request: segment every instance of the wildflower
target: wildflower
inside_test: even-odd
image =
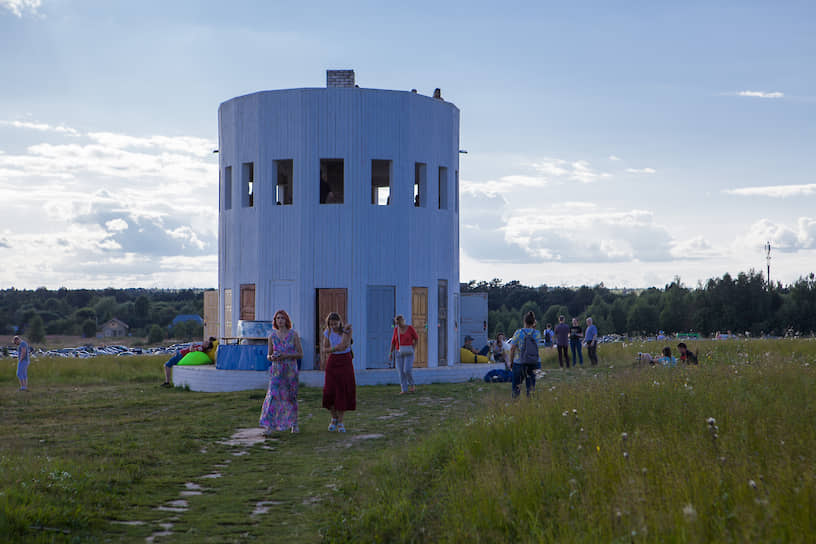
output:
[[[748,484],[751,488],[756,489],[757,489],[757,485],[755,481],[752,479],[748,481]]]
[[[629,455],[628,452],[624,451],[623,454],[624,459],[628,460]]]
[[[688,504],[683,507],[683,513],[687,520],[691,521],[695,519],[696,519],[697,514],[695,509],[692,504]]]
[[[711,417],[710,416],[707,420],[707,422],[709,426],[713,426],[716,425],[716,421],[715,418]]]
[[[600,446],[598,445],[596,445],[596,448],[597,452],[600,452]]]
[[[573,414],[577,415],[578,412],[577,409],[573,409],[572,412]]]
[[[568,411],[564,411],[562,414],[562,416],[567,417],[568,415]]]
[[[624,432],[621,435],[621,439],[624,441],[626,441],[628,437],[628,433]]]

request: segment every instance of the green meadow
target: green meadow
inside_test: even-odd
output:
[[[259,437],[256,427],[264,391],[211,394],[160,388],[162,357],[71,359],[34,359],[29,371],[31,392],[17,392],[13,359],[0,359],[0,535],[9,542],[365,542],[809,542],[816,533],[816,402],[816,341],[804,340],[699,341],[699,367],[638,367],[632,363],[643,345],[601,345],[599,366],[560,370],[553,351],[546,351],[535,397],[510,400],[509,384],[470,383],[421,386],[415,395],[398,396],[396,386],[358,388],[358,411],[347,415],[348,434],[328,433],[319,389],[301,388],[301,433]]]

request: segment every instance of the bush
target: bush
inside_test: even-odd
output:
[[[147,342],[150,344],[156,344],[161,342],[165,338],[164,333],[161,327],[157,324],[153,324],[150,328],[148,333]]]
[[[43,341],[45,337],[45,329],[43,320],[38,314],[33,316],[29,324],[28,329],[28,334],[29,338],[32,342],[39,343]]]
[[[82,323],[81,328],[82,336],[87,338],[96,337],[97,326],[95,320],[88,319]]]

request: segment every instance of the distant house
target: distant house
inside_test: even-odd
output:
[[[127,336],[129,327],[127,324],[117,318],[113,318],[102,325],[102,337],[118,337]]]
[[[180,323],[188,321],[193,321],[203,326],[204,322],[203,318],[201,316],[194,314],[180,314],[173,319],[170,326],[167,328],[171,328]]]

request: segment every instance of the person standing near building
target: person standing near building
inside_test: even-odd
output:
[[[321,348],[322,353],[328,355],[328,360],[326,364],[322,402],[322,406],[331,412],[331,420],[327,430],[331,432],[346,432],[343,421],[344,412],[356,410],[356,384],[351,353],[352,329],[350,324],[343,325],[339,314],[332,312],[326,317],[326,328],[323,333]]]
[[[570,328],[565,322],[565,315],[559,315],[559,324],[555,327],[556,343],[558,352],[559,366],[569,368],[570,364],[569,354],[568,351]]]
[[[511,340],[510,360],[512,361],[512,396],[516,399],[520,394],[520,384],[523,378],[526,386],[526,393],[528,398],[535,389],[535,370],[541,367],[538,346],[541,339],[541,335],[536,326],[535,312],[529,311],[524,318],[524,328],[517,330]],[[518,349],[520,353],[519,361],[515,362],[514,357]]]
[[[17,376],[20,386],[20,391],[27,391],[28,381],[28,367],[30,363],[30,348],[28,343],[19,336],[13,336],[13,342],[17,347],[18,364],[17,367]]]
[[[587,348],[588,355],[593,366],[598,365],[597,352],[597,342],[598,332],[597,328],[593,323],[592,317],[586,318],[587,328],[585,334],[585,341]]]
[[[298,361],[303,355],[300,337],[293,329],[290,317],[284,310],[278,310],[273,317],[273,329],[268,338],[268,352],[267,359],[271,364],[269,369],[270,375],[268,390],[263,404],[259,423],[265,430],[266,436],[275,431],[291,430],[292,433],[298,433],[298,406],[297,402],[299,379]]]
[[[570,326],[569,343],[573,361],[573,365],[578,364],[583,365],[582,344],[583,332],[577,318],[572,318],[572,325]]]
[[[397,315],[394,320],[395,326],[390,349],[390,356],[394,358],[400,381],[401,389],[400,394],[411,393],[415,393],[415,386],[412,375],[412,368],[418,336],[415,330],[411,325],[407,325],[403,315]]]

